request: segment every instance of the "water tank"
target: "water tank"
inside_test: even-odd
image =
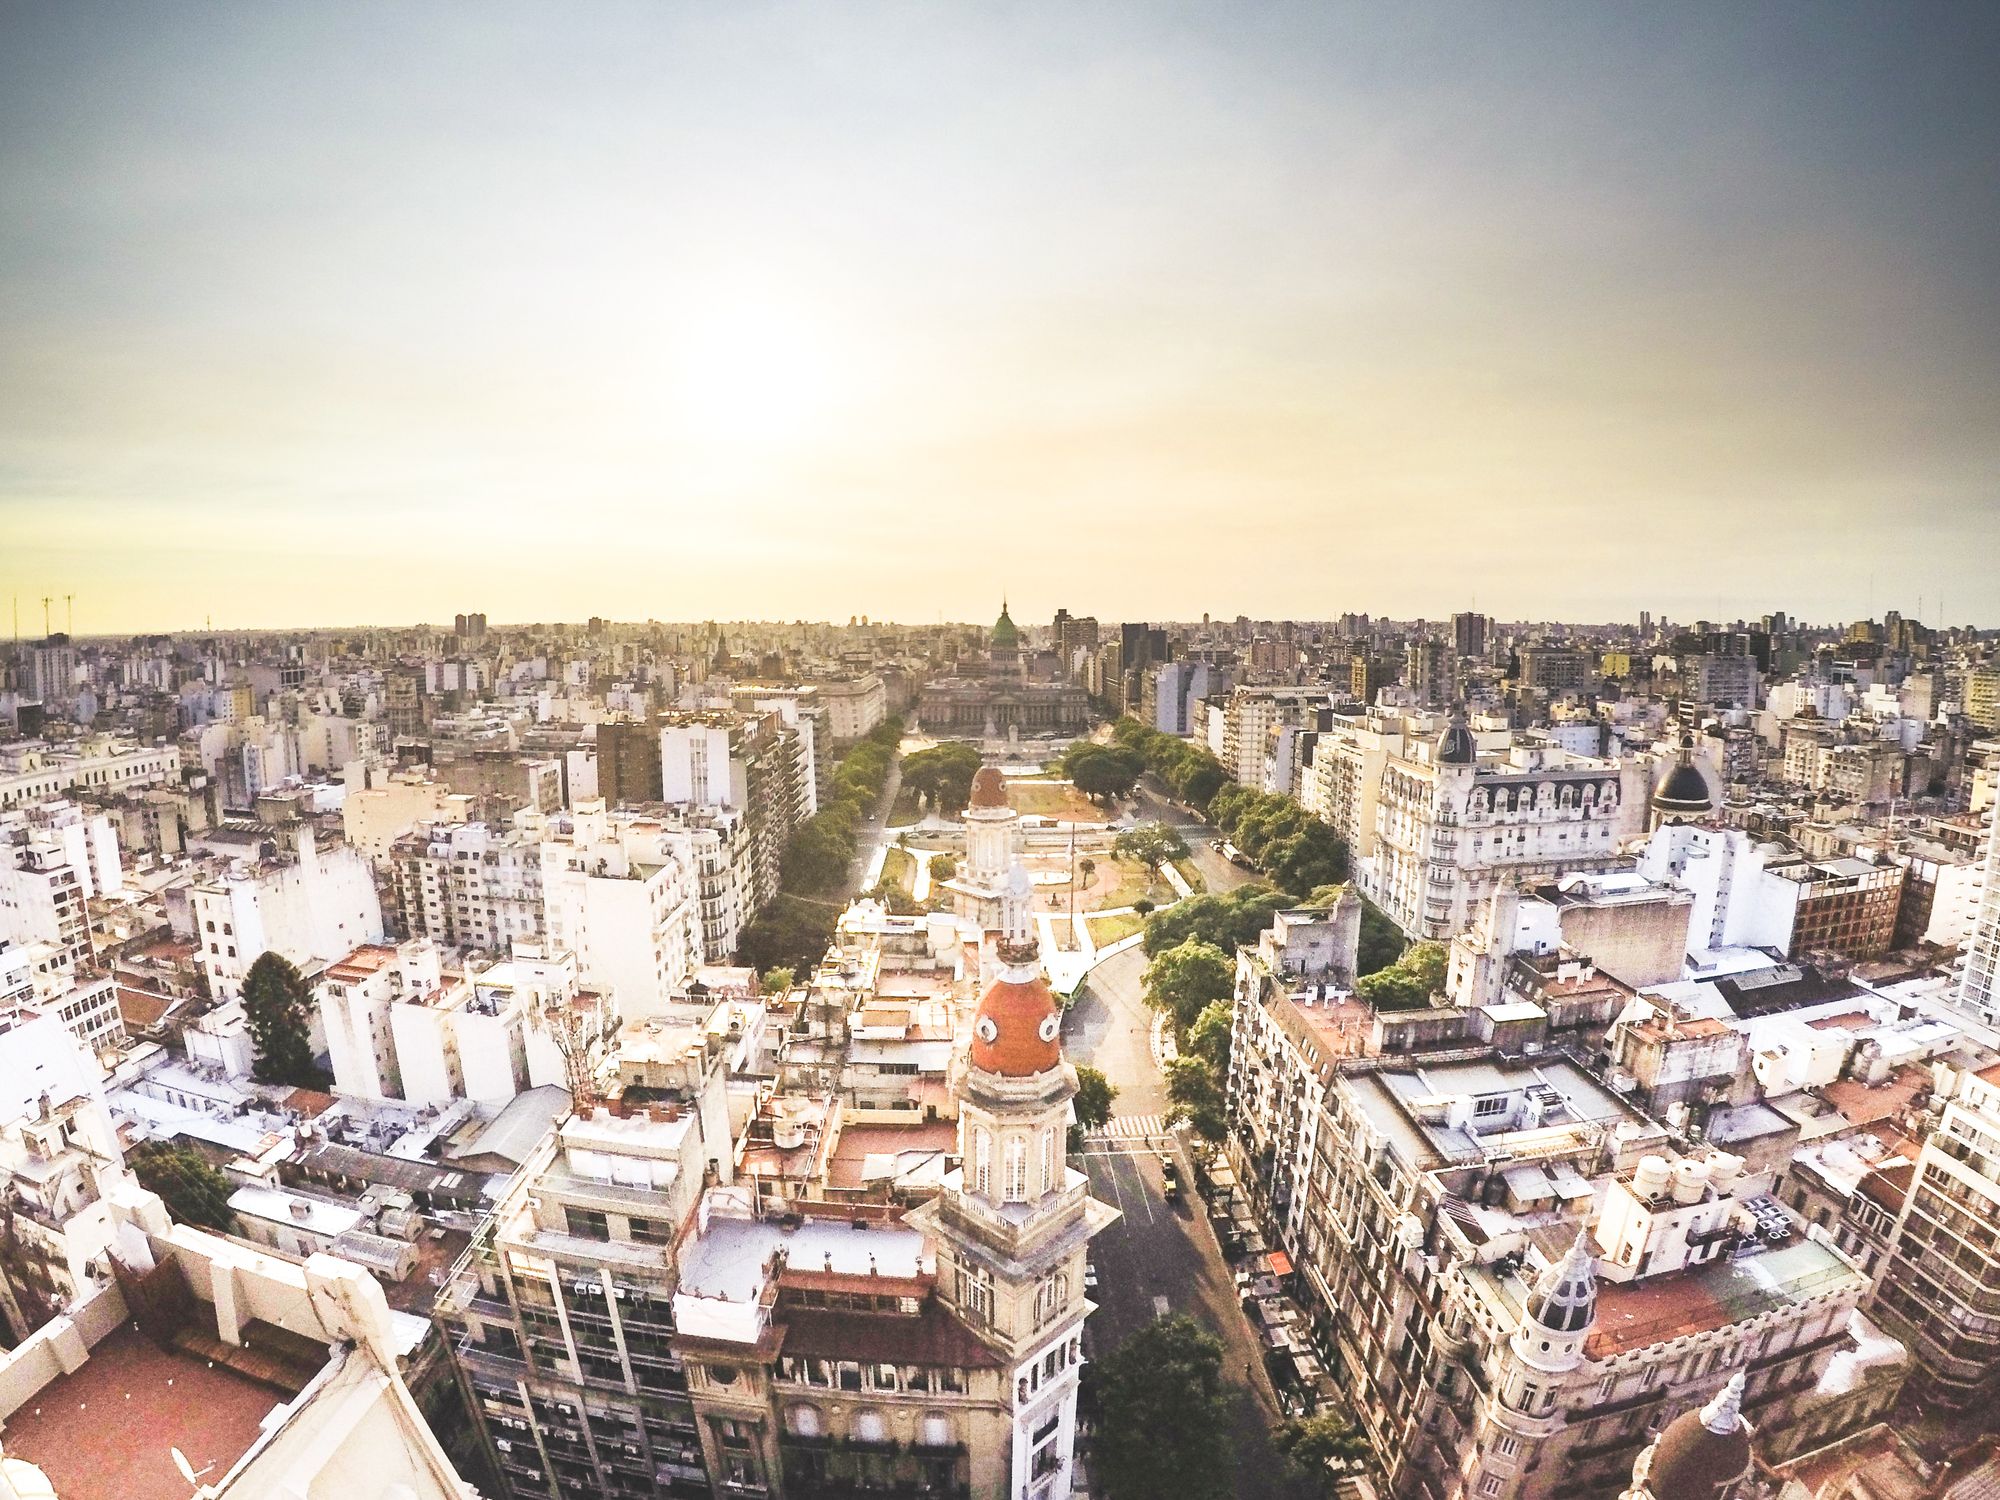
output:
[[[1641,1158],[1634,1175],[1633,1186],[1635,1193],[1643,1200],[1654,1200],[1666,1193],[1672,1180],[1672,1168],[1667,1159],[1656,1154],[1650,1154]]]
[[[1741,1156],[1719,1151],[1708,1157],[1709,1181],[1719,1194],[1725,1195],[1741,1176],[1744,1160]]]
[[[772,1126],[774,1144],[780,1150],[793,1150],[805,1143],[805,1130],[791,1100],[780,1100],[775,1107]]]
[[[1709,1168],[1705,1162],[1684,1159],[1673,1168],[1673,1197],[1676,1204],[1691,1205],[1702,1200],[1709,1182]]]

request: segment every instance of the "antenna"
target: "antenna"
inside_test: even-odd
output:
[[[200,1478],[213,1470],[216,1466],[213,1461],[198,1471],[194,1469],[185,1454],[177,1447],[170,1447],[170,1453],[174,1463],[184,1479],[191,1484],[198,1484]]]
[[[44,611],[44,633],[45,639],[51,632],[49,609],[53,602],[53,596],[43,596],[41,600]]]
[[[73,636],[73,616],[74,592],[64,595],[66,606],[66,633]]]

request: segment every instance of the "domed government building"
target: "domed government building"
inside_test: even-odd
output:
[[[954,674],[928,682],[919,698],[918,717],[924,730],[937,735],[993,739],[1080,734],[1091,724],[1088,694],[1083,686],[1063,680],[1052,654],[1044,661],[1023,650],[1022,635],[1003,602],[1003,610],[989,633],[987,650],[960,659]]]

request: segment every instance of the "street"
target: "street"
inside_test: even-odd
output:
[[[1231,1270],[1223,1258],[1177,1141],[1162,1130],[1167,1104],[1164,1083],[1149,1047],[1151,1012],[1140,997],[1145,955],[1135,947],[1098,964],[1066,1017],[1064,1043],[1070,1059],[1102,1070],[1118,1089],[1111,1127],[1086,1139],[1083,1163],[1096,1196],[1120,1209],[1122,1216],[1091,1248],[1099,1283],[1091,1295],[1098,1305],[1085,1336],[1097,1357],[1164,1312],[1186,1314],[1223,1340],[1225,1377],[1240,1387],[1248,1371],[1258,1390],[1243,1389],[1238,1408],[1236,1491],[1245,1500],[1309,1495],[1312,1490],[1292,1477],[1268,1440],[1277,1412],[1257,1343],[1237,1302]],[[1159,1152],[1172,1150],[1180,1161],[1185,1194],[1176,1205],[1164,1201]]]

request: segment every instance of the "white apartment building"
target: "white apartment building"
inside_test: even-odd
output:
[[[48,944],[61,952],[65,965],[73,970],[88,964],[92,953],[88,901],[123,888],[122,866],[115,829],[105,813],[87,813],[69,802],[53,801],[0,813],[0,934],[23,944]]]
[[[504,828],[472,821],[425,824],[395,840],[390,849],[398,920],[406,935],[427,937],[444,946],[464,950],[504,951],[514,942],[536,942],[544,933],[542,831],[536,815],[526,814],[518,827]]]
[[[180,752],[173,746],[144,747],[101,736],[58,747],[32,742],[0,747],[0,809],[56,798],[74,789],[112,790],[179,780]]]
[[[1333,714],[1329,727],[1317,733],[1306,747],[1295,777],[1298,797],[1305,809],[1331,826],[1347,844],[1352,858],[1360,861],[1375,853],[1377,803],[1384,773],[1391,759],[1403,756],[1410,742],[1408,725],[1400,713],[1370,709],[1366,714]]]
[[[272,841],[262,859],[233,861],[224,872],[198,882],[190,894],[196,930],[197,961],[217,998],[237,998],[250,966],[267,951],[276,951],[294,963],[331,962],[362,944],[382,941],[383,923],[371,867],[360,854],[338,843],[322,852],[310,824],[299,822],[281,828],[282,842]]]
[[[546,822],[548,833],[542,844],[542,883],[548,942],[576,954],[584,983],[614,993],[626,1018],[644,1018],[661,1014],[675,997],[685,995],[691,978],[704,959],[698,873],[687,837],[659,820],[642,817],[610,819],[601,801],[591,801]]]
[[[467,974],[444,972],[435,946],[421,939],[395,946],[365,945],[329,967],[314,988],[339,1093],[367,1099],[393,1099],[439,1108],[461,1098],[483,1105],[501,1104],[529,1088],[572,1085],[572,1064],[586,1074],[594,1069],[616,1024],[616,1010],[607,997],[579,988],[575,955],[521,944],[500,962]]]
[[[1965,965],[1959,996],[1960,1004],[1990,1024],[2000,1024],[2000,807],[1990,813],[1984,864],[1984,885],[1977,916],[1965,951]]]
[[[1647,761],[1574,756],[1548,743],[1516,742],[1503,751],[1482,753],[1462,719],[1456,717],[1435,743],[1418,742],[1389,761],[1383,772],[1376,811],[1376,846],[1356,864],[1361,890],[1413,938],[1444,940],[1469,927],[1501,879],[1551,879],[1564,872],[1604,870],[1621,861],[1623,841],[1643,831],[1652,776]]]
[[[1289,761],[1283,782],[1276,785],[1268,785],[1273,734],[1281,728],[1299,728],[1312,721],[1315,709],[1328,701],[1328,689],[1319,686],[1290,688],[1266,687],[1258,688],[1238,687],[1231,692],[1222,709],[1222,744],[1219,756],[1225,771],[1242,785],[1268,792],[1290,792]]]

